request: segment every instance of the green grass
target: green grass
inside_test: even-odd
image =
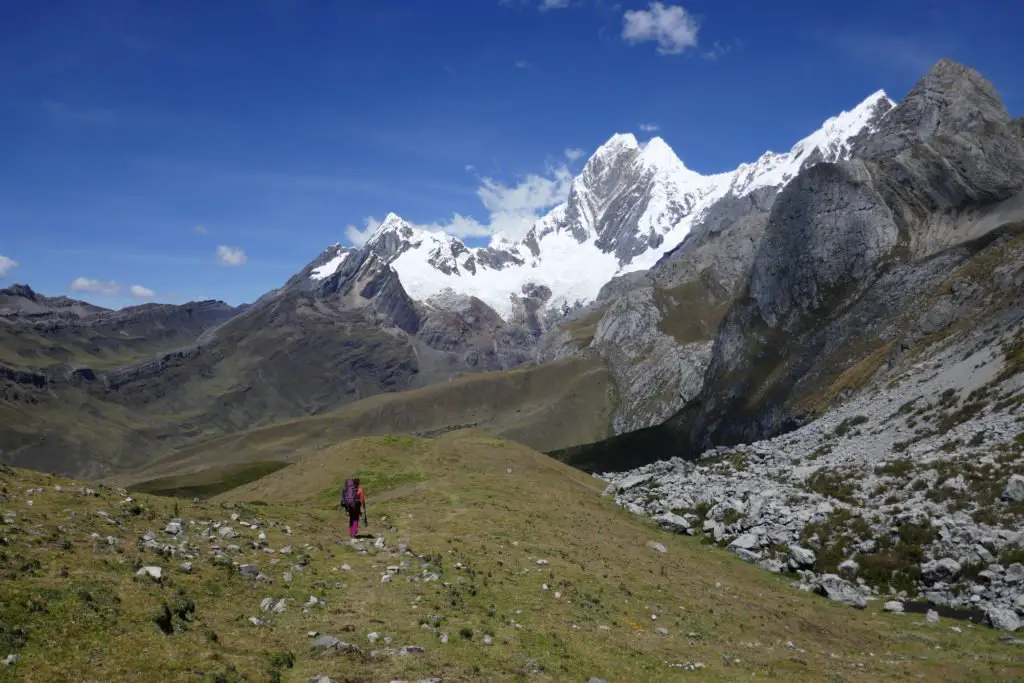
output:
[[[150,480],[129,488],[129,491],[163,496],[207,499],[261,478],[288,466],[287,462],[273,461],[262,462],[243,463],[204,470],[193,475],[166,477]]]
[[[430,439],[370,437],[323,449],[297,463],[205,502],[140,495],[129,505],[115,489],[99,488],[99,498],[75,496],[71,483],[38,473],[0,469],[4,511],[16,513],[13,524],[0,525],[7,545],[0,547],[0,647],[22,658],[15,667],[0,667],[0,681],[304,681],[317,673],[348,681],[416,680],[437,676],[446,681],[561,680],[676,681],[686,675],[669,663],[703,662],[702,680],[868,681],[887,680],[1009,680],[1024,673],[1018,652],[990,629],[965,627],[963,634],[881,613],[876,604],[861,612],[791,588],[786,578],[774,576],[696,538],[669,534],[600,495],[605,484],[518,444],[473,430]],[[329,495],[337,480],[354,471],[363,477],[369,499],[371,532],[383,534],[390,548],[406,542],[412,555],[354,551],[347,542],[346,524]],[[289,555],[249,548],[258,532],[228,521],[240,534],[235,562],[255,564],[273,583],[255,583],[209,558],[210,545],[189,523],[227,519],[259,517],[269,548],[293,547]],[[141,548],[137,539],[149,529],[158,533],[174,514],[185,519],[188,547],[197,548],[192,573],[177,570],[182,557],[164,558]],[[369,657],[369,632],[426,649],[421,655]],[[361,646],[363,654],[313,654],[307,632],[315,630]],[[165,567],[163,583],[134,578],[143,563]],[[266,597],[289,600],[284,614],[260,614],[259,602]],[[382,585],[381,572],[405,560],[410,566]],[[408,581],[424,566],[441,577],[433,582]],[[301,610],[310,594],[326,601],[326,606]],[[25,488],[46,486],[28,507]],[[664,555],[646,547],[650,539],[666,545]],[[267,620],[260,628],[247,623],[253,615]],[[293,572],[293,582],[281,581],[284,570]],[[402,479],[410,471],[419,481]]]

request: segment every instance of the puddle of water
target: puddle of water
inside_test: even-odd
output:
[[[904,602],[904,611],[908,613],[925,614],[929,610],[934,610],[942,617],[979,624],[984,623],[985,613],[976,609],[971,609],[953,608],[946,606],[935,605],[929,602],[923,601]]]

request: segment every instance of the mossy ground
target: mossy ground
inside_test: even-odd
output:
[[[0,667],[0,681],[273,681],[301,681],[320,673],[341,681],[415,680],[435,676],[447,681],[524,680],[625,681],[774,679],[819,681],[938,680],[1024,680],[1021,646],[1001,642],[999,632],[963,624],[962,635],[949,630],[951,623],[927,624],[918,616],[882,614],[875,604],[863,613],[796,590],[784,580],[692,538],[668,534],[599,495],[604,484],[525,447],[476,431],[461,431],[430,440],[407,437],[377,437],[346,442],[204,503],[143,495],[130,504],[114,489],[98,488],[99,497],[77,496],[68,481],[21,470],[0,470],[4,513],[15,513],[14,521],[0,526],[0,658],[12,653],[22,657],[14,667]],[[258,532],[229,521],[242,536],[219,544],[238,543],[237,562],[255,564],[273,583],[257,583],[209,560],[210,544],[188,523],[231,518],[260,518],[270,549],[292,546],[290,555],[249,548]],[[347,541],[347,521],[336,511],[336,488],[346,476],[360,476],[369,496],[370,534],[383,534],[390,548],[406,542],[414,555],[358,554]],[[315,630],[371,650],[367,633],[393,638],[393,647],[418,644],[426,652],[404,656],[314,655],[307,632]],[[171,516],[182,516],[197,558],[190,574],[177,569],[183,557],[163,558],[140,548],[139,537],[152,528],[162,542],[170,542],[162,529]],[[163,583],[134,578],[143,563],[164,567]],[[260,613],[259,602],[266,597],[290,600],[283,614]],[[410,582],[424,564],[441,576],[437,582]],[[381,574],[404,559],[412,565],[383,584]],[[327,606],[301,610],[310,594],[325,600]],[[696,674],[669,665],[700,662],[706,667]],[[307,562],[288,584],[281,576],[299,562]],[[424,627],[432,614],[443,618],[438,629]],[[663,543],[665,554],[647,547],[650,539]],[[266,626],[251,626],[252,615],[266,620]],[[25,495],[33,487],[46,487],[43,494]]]

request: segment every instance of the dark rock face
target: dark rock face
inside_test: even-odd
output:
[[[705,276],[718,287],[726,291],[739,292],[745,284],[766,227],[769,213],[779,192],[775,187],[761,188],[741,197],[731,194],[716,202],[678,247],[665,255],[651,271],[652,276],[664,286],[673,287]]]
[[[764,321],[772,327],[788,327],[793,319],[792,312],[798,317],[812,312],[824,304],[829,295],[866,278],[874,266],[898,244],[899,232],[891,211],[873,184],[863,161],[854,160],[837,164],[819,164],[802,173],[783,191],[773,207],[767,227],[752,267],[748,291]]]

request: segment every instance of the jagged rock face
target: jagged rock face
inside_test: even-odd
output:
[[[924,257],[940,249],[977,236],[969,230],[954,230],[943,221],[935,222],[935,215],[963,210],[967,207],[991,204],[1010,198],[1024,188],[1024,151],[995,88],[975,71],[944,59],[926,75],[882,124],[876,133],[861,140],[854,150],[857,156],[876,163],[875,183],[908,235],[912,257]]]
[[[659,232],[641,227],[641,220],[654,200],[663,198],[665,202],[662,218],[666,225],[673,224],[696,205],[697,195],[678,191],[658,175],[658,168],[642,159],[644,154],[632,136],[614,136],[604,147],[602,153],[596,154],[589,160],[580,176],[573,184],[563,213],[542,228],[539,237],[558,231],[568,232],[581,244],[596,235],[595,245],[604,253],[613,253],[621,266],[630,263],[634,257],[662,244],[664,238]],[[657,139],[650,144],[663,147],[663,141]]]
[[[873,185],[864,161],[855,160],[838,164],[820,164],[807,170],[785,189],[775,204],[751,271],[749,293],[762,319],[771,327],[788,327],[791,322],[818,309],[834,293],[864,280],[872,270],[898,243],[899,231],[891,211]]]
[[[778,187],[765,187],[741,196],[728,195],[717,202],[707,211],[682,244],[664,256],[651,271],[659,283],[671,287],[705,277],[724,291],[738,292],[744,287],[767,225],[769,213],[778,194]]]
[[[530,331],[522,326],[507,323],[488,306],[478,299],[449,291],[431,298],[423,308],[422,317],[423,323],[416,337],[431,348],[458,355],[464,368],[481,371],[503,370],[517,367],[534,359],[534,339]]]
[[[653,286],[635,288],[612,301],[597,326],[592,346],[600,352],[613,374],[619,394],[619,403],[613,418],[614,433],[628,432],[658,423],[672,414],[699,392],[703,373],[710,358],[711,342],[681,343],[661,330],[664,314],[659,304],[659,293]]]
[[[324,280],[315,293],[320,296],[337,302],[345,310],[356,310],[373,311],[379,320],[387,324],[393,324],[408,334],[415,335],[420,325],[420,318],[415,304],[402,287],[397,275],[375,252],[365,250],[347,258],[338,271]]]
[[[599,314],[598,333],[588,345],[600,352],[616,383],[620,403],[613,417],[613,430],[619,434],[656,425],[671,417],[700,392],[711,355],[712,344],[719,319],[733,298],[743,287],[765,230],[769,210],[777,194],[777,188],[767,186],[741,196],[730,195],[716,202],[694,227],[685,241],[665,256],[652,269],[615,278],[602,288],[595,305],[576,314],[575,318]],[[572,335],[556,328],[547,334],[541,345],[542,357],[555,359],[570,354],[576,343]],[[682,328],[678,337],[663,332],[666,327]]]
[[[12,287],[0,290],[0,317],[27,319],[56,318],[81,318],[107,310],[101,307],[64,297],[47,297],[36,292],[26,285],[15,284]]]

